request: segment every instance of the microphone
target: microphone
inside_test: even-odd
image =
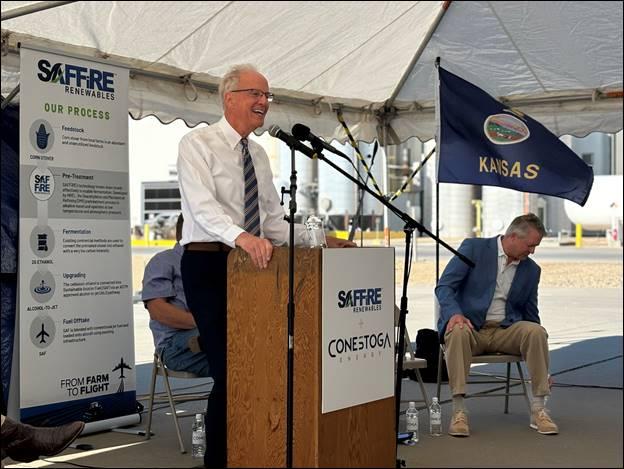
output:
[[[313,147],[319,151],[322,149],[326,149],[326,150],[344,158],[350,161],[349,157],[315,135],[310,132],[310,128],[302,124],[298,123],[292,127],[292,135],[297,139],[301,141],[309,141]]]
[[[317,152],[303,144],[298,140],[289,134],[280,129],[280,127],[276,125],[272,125],[269,129],[269,134],[273,137],[280,139],[293,149],[302,153],[307,156],[311,158],[317,158]]]

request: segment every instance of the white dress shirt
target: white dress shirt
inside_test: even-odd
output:
[[[508,294],[516,272],[519,259],[508,264],[507,263],[508,258],[503,249],[501,241],[503,237],[499,236],[497,240],[498,250],[498,258],[496,285],[492,301],[486,315],[486,320],[501,321],[505,319],[505,308]]]
[[[244,182],[241,137],[223,117],[220,121],[213,125],[194,130],[185,135],[180,142],[177,165],[182,209],[184,219],[183,234],[180,244],[184,245],[193,242],[221,242],[235,248],[235,240],[244,230]],[[289,236],[289,225],[284,219],[285,213],[274,185],[269,160],[263,148],[256,142],[250,140],[248,145],[254,166],[258,187],[261,236],[270,240],[277,245],[287,244]],[[296,224],[295,229],[295,244],[304,244],[306,239],[304,225]]]

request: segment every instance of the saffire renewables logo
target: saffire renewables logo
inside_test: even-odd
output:
[[[357,313],[371,311],[379,311],[382,307],[382,288],[364,288],[366,289],[341,290],[338,294],[338,306],[340,309],[347,308],[351,308],[353,313]]]
[[[343,359],[349,361],[370,358],[377,356],[381,356],[383,350],[392,348],[389,333],[381,331],[361,334],[356,336],[331,338],[328,343],[327,352],[332,359],[338,359],[343,363]],[[360,313],[372,311],[381,311],[383,298],[381,286],[376,288],[358,288],[350,290],[340,290],[337,295],[338,301],[337,305],[339,309],[348,309],[354,313]]]
[[[52,65],[47,59],[40,59],[37,64],[39,71],[37,75],[40,81],[59,84],[64,86],[65,93],[85,96],[108,100],[115,100],[115,75],[113,72],[77,65],[58,62]]]
[[[41,168],[37,167],[32,172],[30,176],[30,189],[33,196],[37,199],[43,201],[48,200],[52,195],[54,191],[54,178],[50,170],[46,168]]]

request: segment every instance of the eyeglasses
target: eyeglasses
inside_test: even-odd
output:
[[[258,89],[241,89],[237,90],[230,90],[230,92],[247,92],[248,94],[256,99],[258,99],[264,96],[266,97],[268,102],[272,102],[274,99],[274,94],[270,92],[265,92]]]

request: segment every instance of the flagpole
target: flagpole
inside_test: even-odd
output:
[[[440,194],[439,189],[439,183],[440,182],[436,181],[436,237],[439,238],[439,198]],[[439,248],[439,242],[436,241],[436,286],[439,280],[439,253],[440,255]]]
[[[440,200],[439,167],[439,144],[441,140],[440,137],[440,130],[441,128],[440,123],[439,100],[439,73],[440,57],[437,57],[435,61],[436,74],[435,89],[435,108],[436,130],[435,134],[436,156],[436,208],[435,206],[436,214],[436,238],[439,238],[440,224],[439,220],[440,214],[439,207],[440,209]],[[440,278],[439,268],[439,242],[436,240],[436,286]],[[438,318],[434,317],[436,323]]]

